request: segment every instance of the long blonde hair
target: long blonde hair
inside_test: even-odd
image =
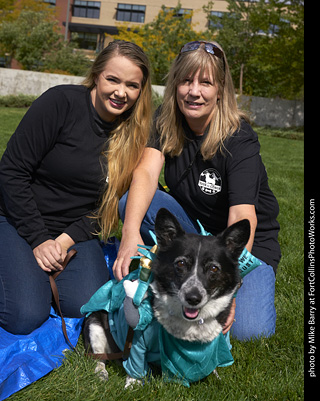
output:
[[[238,109],[234,88],[230,71],[224,52],[223,53],[223,58],[219,58],[209,53],[205,50],[204,43],[197,50],[180,53],[175,59],[169,72],[164,95],[163,103],[159,117],[157,121],[157,128],[161,135],[160,141],[162,148],[162,152],[172,157],[177,156],[182,152],[185,136],[182,125],[183,120],[183,116],[177,103],[177,86],[187,77],[193,78],[199,69],[201,78],[208,69],[210,71],[218,87],[218,94],[219,98],[215,107],[213,116],[209,125],[209,131],[201,147],[201,153],[205,161],[212,158],[218,150],[222,151],[224,146],[224,141],[234,132],[240,128],[240,123],[242,118],[248,121],[247,117],[243,112]],[[215,42],[210,42],[217,46],[223,51],[220,45]]]
[[[115,41],[110,43],[97,57],[86,77],[83,84],[92,90],[95,86],[95,79],[104,69],[107,62],[114,56],[125,56],[139,67],[143,73],[143,77],[140,94],[135,104],[127,111],[119,116],[119,123],[115,129],[111,132],[107,143],[106,148],[103,152],[102,165],[108,180],[106,189],[103,194],[100,203],[96,216],[99,222],[101,231],[100,234],[103,239],[107,239],[113,231],[117,229],[119,220],[118,206],[119,200],[124,193],[128,190],[132,177],[133,171],[137,165],[148,140],[152,113],[151,104],[152,97],[151,92],[150,68],[148,58],[139,46],[127,41]]]

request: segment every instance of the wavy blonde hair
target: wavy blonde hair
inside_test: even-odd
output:
[[[104,69],[106,64],[112,57],[119,56],[123,56],[129,59],[140,68],[143,74],[143,79],[141,85],[141,91],[137,100],[133,106],[119,117],[119,123],[115,129],[111,132],[104,151],[102,153],[102,166],[108,179],[107,187],[103,194],[96,216],[99,222],[100,228],[100,235],[105,240],[109,237],[112,232],[117,229],[119,221],[118,204],[121,197],[128,189],[131,182],[133,171],[137,165],[147,142],[149,136],[152,111],[151,107],[152,101],[150,71],[149,61],[147,57],[140,47],[130,42],[120,40],[112,42],[98,55],[82,84],[92,90],[95,86],[95,80],[97,76],[101,74]]]
[[[180,155],[182,151],[185,139],[184,131],[182,126],[183,116],[177,104],[177,87],[186,77],[193,78],[199,69],[200,71],[200,80],[207,70],[211,72],[215,82],[218,87],[218,94],[219,98],[216,105],[213,116],[209,125],[209,131],[200,149],[204,160],[208,160],[214,156],[218,150],[223,151],[224,141],[236,131],[240,128],[240,123],[242,118],[248,121],[248,117],[243,112],[238,109],[234,88],[230,71],[224,52],[223,53],[223,58],[219,58],[211,54],[206,51],[203,44],[197,50],[180,53],[175,59],[169,72],[164,95],[163,103],[159,117],[157,121],[157,128],[161,135],[160,140],[162,152],[172,157]],[[223,51],[220,45],[215,42],[210,42],[217,46]]]

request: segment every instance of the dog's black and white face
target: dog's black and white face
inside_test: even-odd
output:
[[[250,224],[248,220],[243,220],[229,227],[217,236],[204,236],[185,233],[174,216],[165,209],[160,209],[156,219],[155,228],[158,244],[157,258],[152,265],[154,276],[152,287],[154,294],[154,312],[160,324],[171,334],[177,338],[189,341],[208,342],[213,340],[220,332],[229,314],[233,296],[240,283],[240,275],[238,267],[238,259],[250,236]]]

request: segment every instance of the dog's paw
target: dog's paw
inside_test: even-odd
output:
[[[135,294],[139,284],[139,281],[137,280],[133,281],[129,280],[124,280],[123,282],[123,286],[126,294],[129,298],[133,298]]]
[[[109,380],[108,379],[108,373],[103,362],[97,362],[97,364],[95,370],[96,375],[102,380],[105,381]]]
[[[217,379],[221,380],[221,379],[217,371],[217,369],[214,369],[213,373],[217,378]]]
[[[127,389],[132,389],[134,386],[139,385],[143,385],[143,381],[138,379],[135,379],[131,377],[128,375],[126,378],[126,383],[124,388]]]
[[[137,280],[132,281],[130,280],[124,280],[123,282],[123,286],[127,297],[132,298],[134,298],[135,295],[139,286],[139,281]],[[143,297],[143,300],[147,298],[148,297],[148,293],[145,293]]]

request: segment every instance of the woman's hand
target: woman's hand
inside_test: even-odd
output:
[[[135,235],[131,235],[127,239],[124,233],[123,233],[117,257],[113,265],[113,273],[117,281],[121,281],[123,277],[125,277],[129,272],[129,267],[132,260],[130,257],[135,256],[140,254],[137,252],[138,246],[136,245],[145,245],[139,233]]]
[[[131,261],[131,257],[138,255],[137,248],[138,244],[144,244],[140,234],[140,228],[144,217],[149,207],[158,186],[158,180],[164,161],[164,157],[162,153],[156,149],[150,148],[146,148],[143,153],[138,165],[133,173],[133,176],[128,195],[124,222],[122,230],[122,238],[117,258],[113,266],[113,271],[115,278],[119,281],[129,273],[129,268]]]
[[[57,237],[56,240],[60,245],[61,246],[63,259],[64,260],[70,247],[74,245],[75,243],[71,237],[67,234],[65,233],[63,233]]]
[[[41,269],[47,272],[57,271],[63,269],[62,265],[63,259],[64,261],[63,252],[61,246],[59,242],[55,240],[47,240],[39,245],[33,249],[33,253],[37,262]]]
[[[223,329],[222,333],[225,334],[229,331],[231,327],[235,320],[234,317],[235,317],[236,299],[234,298],[232,302],[232,303],[229,315],[225,324],[223,328]]]
[[[62,270],[63,268],[62,264],[67,254],[68,249],[75,243],[68,234],[63,233],[54,240],[47,240],[32,250],[33,252],[38,264],[44,271],[49,272]]]

